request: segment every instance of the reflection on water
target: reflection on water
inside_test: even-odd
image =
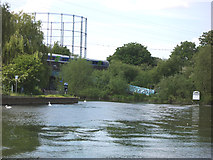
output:
[[[8,125],[7,123],[3,122],[2,124],[3,128],[3,135],[2,133],[3,141],[3,156],[12,155],[10,154],[18,153],[34,151],[40,144],[39,140],[38,139],[38,133],[40,129],[40,127],[38,126],[30,126]]]
[[[28,158],[95,158],[211,158],[211,122],[210,107],[206,106],[180,106],[170,105],[148,104],[131,104],[107,102],[93,102],[81,103],[70,105],[35,106],[15,106],[10,110],[3,108],[3,157]]]

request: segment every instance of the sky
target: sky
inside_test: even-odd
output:
[[[121,47],[125,44],[133,42],[139,43],[147,47],[148,50],[153,57],[158,57],[164,59],[168,59],[174,48],[182,42],[187,41],[195,42],[199,46],[199,41],[198,39],[203,33],[211,30],[211,0],[17,0],[2,0],[1,3],[9,3],[11,7],[11,11],[18,12],[22,10],[27,13],[35,12],[72,14],[82,16],[87,18],[87,58],[105,60],[109,55],[113,55],[116,50],[116,48]],[[60,21],[60,16],[51,18],[51,21]],[[64,21],[72,21],[72,16],[64,18]],[[72,44],[71,39],[66,38],[66,44]],[[44,16],[37,16],[37,18],[44,22]],[[79,43],[77,39],[75,43]]]

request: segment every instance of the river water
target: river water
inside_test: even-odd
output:
[[[177,105],[151,104],[136,103],[138,104],[90,101],[92,102],[81,102],[72,105],[14,106],[10,109],[2,108],[3,122],[2,121],[3,130],[3,157],[24,158],[116,158],[211,158],[211,106],[188,105],[182,106]]]

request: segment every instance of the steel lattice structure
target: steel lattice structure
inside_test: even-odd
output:
[[[36,21],[40,20],[42,25],[41,26],[41,30],[43,31],[44,35],[44,41],[47,46],[53,46],[55,42],[59,42],[59,44],[63,46],[67,46],[73,54],[78,54],[80,57],[85,58],[87,57],[87,18],[80,16],[71,14],[55,13],[46,13],[36,12],[34,13],[30,13],[35,17],[35,21]],[[83,52],[84,49],[84,56],[82,56]]]

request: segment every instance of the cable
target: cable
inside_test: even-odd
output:
[[[140,23],[144,24],[146,23],[142,23],[145,21],[152,24],[156,26],[157,25],[165,27],[168,29],[175,29],[175,28],[179,31],[184,31],[188,33],[191,32],[189,33],[194,33],[198,34],[198,32],[194,32],[190,30],[186,30],[185,28],[181,28],[173,25],[164,24],[160,24],[146,19],[146,20],[139,19],[135,17],[129,16],[124,15],[126,16],[124,16],[120,14],[117,14],[101,10],[98,9],[93,7],[85,7],[84,5],[80,5],[66,0],[60,0],[60,4],[62,1],[62,3],[66,3],[67,6],[67,3],[83,8],[84,8],[94,11],[102,13],[108,15],[112,15],[113,17],[117,16],[122,17],[126,19],[128,18],[131,19],[140,20]]]
[[[120,48],[118,46],[110,45],[106,44],[108,45],[104,44],[92,43],[87,43],[91,45],[106,47],[111,48]],[[149,50],[153,50],[166,51],[171,51],[174,49],[162,48],[150,48],[148,47]]]

